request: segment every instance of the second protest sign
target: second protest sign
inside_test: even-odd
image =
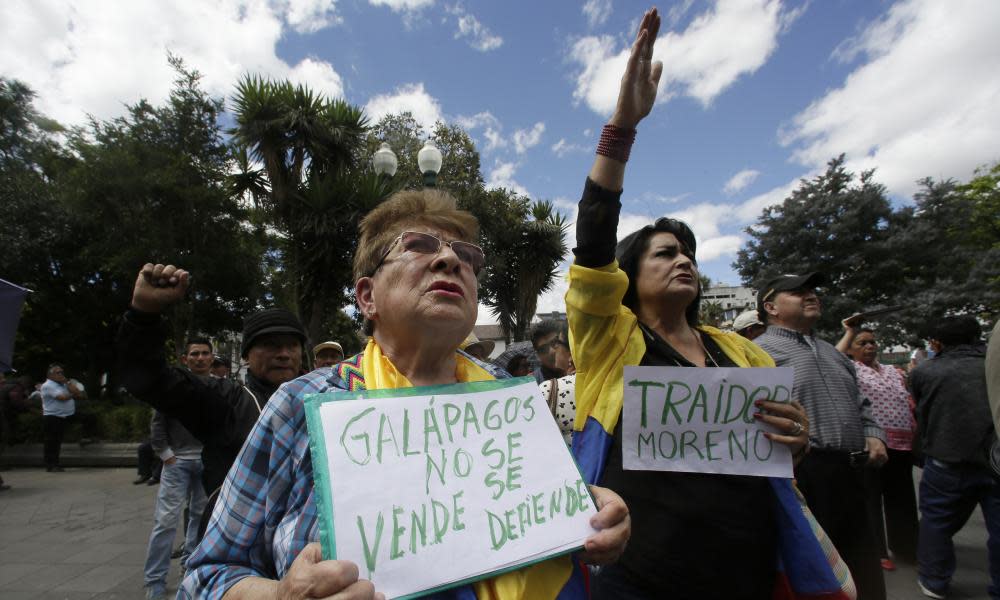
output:
[[[759,400],[790,402],[794,375],[793,368],[727,368],[625,367],[624,372],[624,400],[622,418],[623,467],[628,470],[653,470],[786,477],[792,477],[792,460],[787,446],[770,441],[763,433],[774,429],[755,420],[753,414],[759,410],[754,403]]]

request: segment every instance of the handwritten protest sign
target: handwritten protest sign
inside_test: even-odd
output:
[[[532,377],[434,387],[320,394],[308,397],[306,407],[324,557],[350,560],[389,598],[405,597],[455,585],[528,564],[579,548],[593,531],[588,521],[596,511],[594,502]]]
[[[792,461],[788,446],[768,440],[763,433],[774,429],[754,419],[756,400],[790,401],[794,372],[793,368],[730,368],[624,367],[624,400],[622,422],[623,468],[630,470],[648,470],[717,473],[780,477],[792,477]]]

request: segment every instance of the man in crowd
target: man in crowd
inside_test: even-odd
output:
[[[211,364],[210,373],[211,377],[222,378],[229,378],[231,370],[229,361],[224,359],[216,354]]]
[[[202,443],[203,483],[205,491],[210,495],[220,487],[261,411],[278,386],[298,376],[307,336],[299,320],[289,311],[276,308],[263,310],[247,316],[244,321],[242,355],[248,362],[246,385],[227,379],[201,377],[184,368],[168,366],[163,352],[165,336],[160,323],[162,311],[183,299],[188,287],[189,273],[171,266],[147,264],[140,271],[133,292],[131,305],[124,317],[117,341],[123,383],[132,394],[169,416],[178,420]],[[205,515],[212,513],[208,505]]]
[[[160,600],[166,598],[166,582],[172,554],[172,544],[184,506],[188,505],[185,542],[180,565],[197,545],[199,524],[207,501],[201,479],[203,467],[201,459],[202,445],[179,421],[154,410],[151,423],[151,446],[162,462],[161,484],[158,493],[154,517],[154,526],[150,535],[144,571],[144,582],[147,600]],[[212,346],[208,339],[192,338],[187,343],[180,361],[195,375],[205,377],[209,375],[212,358]]]
[[[65,375],[63,366],[55,363],[50,365],[47,371],[47,379],[41,387],[41,391],[43,413],[44,461],[47,472],[60,472],[64,471],[59,462],[61,447],[67,422],[75,413],[75,399],[82,396],[82,390],[73,383],[69,382]]]
[[[495,348],[495,343],[491,340],[480,340],[474,333],[470,333],[460,346],[463,351],[477,359],[484,362],[489,360],[489,356]]]
[[[327,341],[317,345],[313,349],[313,353],[315,361],[315,368],[330,367],[343,361],[344,357],[344,352],[342,347],[338,342],[332,341]]]
[[[980,344],[981,328],[974,316],[963,316],[941,319],[931,336],[937,355],[916,367],[909,378],[916,405],[919,446],[924,457],[924,468],[919,490],[920,525],[918,547],[918,582],[924,596],[944,599],[956,567],[956,560],[952,536],[965,525],[976,505],[980,505],[987,525],[991,599],[1000,600],[1000,485],[989,467],[989,454],[996,437],[988,402],[984,351]]]
[[[735,318],[733,324],[733,331],[749,340],[754,340],[764,332],[766,328],[759,316],[757,310],[749,310],[742,313]]]
[[[758,291],[758,311],[760,319],[767,324],[766,331],[753,341],[772,356],[778,366],[789,366],[795,369],[792,397],[801,402],[809,418],[810,434],[809,452],[795,469],[796,480],[810,508],[848,565],[858,587],[859,597],[868,600],[884,600],[886,592],[875,535],[868,517],[862,470],[866,463],[877,468],[887,460],[883,431],[873,419],[870,401],[859,392],[853,362],[828,342],[816,338],[811,331],[821,315],[821,304],[814,289],[824,281],[818,272],[802,275],[782,275],[763,282]]]
[[[565,322],[550,319],[541,321],[532,328],[531,335],[531,343],[540,362],[539,367],[535,370],[534,375],[538,383],[566,375],[566,369],[568,365],[569,349],[565,341],[568,337],[560,335],[567,326]]]

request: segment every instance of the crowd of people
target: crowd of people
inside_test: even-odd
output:
[[[700,285],[695,231],[681,221],[665,217],[617,240],[626,167],[637,129],[653,108],[663,66],[652,58],[661,16],[653,9],[644,13],[621,80],[616,108],[604,128],[580,199],[564,321],[544,320],[532,328],[530,353],[515,353],[498,365],[489,360],[495,345],[472,334],[478,311],[477,276],[485,263],[477,220],[445,192],[431,188],[398,192],[364,217],[353,265],[357,306],[369,339],[361,352],[346,358],[341,344],[330,340],[311,347],[314,369],[305,373],[310,348],[307,333],[295,314],[277,307],[249,314],[244,321],[241,354],[248,367],[243,381],[232,378],[206,338],[189,339],[177,367],[168,362],[160,314],[186,297],[190,273],[178,266],[148,263],[140,270],[118,337],[119,368],[127,391],[156,409],[136,483],[160,482],[145,569],[146,598],[164,598],[171,554],[180,555],[184,575],[179,598],[370,598],[382,596],[349,560],[323,560],[303,398],[316,392],[388,389],[533,376],[593,495],[598,512],[583,550],[432,595],[451,599],[856,598],[876,600],[886,597],[884,574],[900,561],[917,564],[920,590],[929,598],[944,598],[957,564],[952,539],[979,504],[989,533],[990,598],[1000,599],[1000,454],[996,432],[1000,410],[1000,343],[990,344],[990,375],[980,325],[972,316],[941,318],[929,336],[933,357],[905,369],[879,362],[878,332],[856,315],[843,320],[844,335],[834,346],[813,332],[823,309],[818,290],[836,294],[820,272],[781,275],[758,283],[757,306],[736,318],[728,332],[699,322]],[[791,402],[759,401],[752,416],[771,427],[767,438],[788,448],[794,463],[794,479],[634,470],[622,466],[623,368],[634,365],[705,369],[789,366],[795,371]],[[45,413],[45,465],[59,472],[59,442],[74,401],[83,392],[54,364],[39,392]],[[186,526],[185,544],[175,552],[171,546],[177,526]],[[914,466],[924,468],[917,495],[913,483]]]

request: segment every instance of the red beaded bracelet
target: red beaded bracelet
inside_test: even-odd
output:
[[[596,154],[604,156],[625,163],[629,160],[631,148],[635,140],[636,130],[620,128],[611,124],[606,124],[603,128],[597,148]]]

